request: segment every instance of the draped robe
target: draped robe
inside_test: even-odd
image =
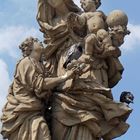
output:
[[[44,106],[43,102],[41,100],[41,95],[43,83],[43,69],[41,69],[41,65],[38,69],[28,56],[27,58],[22,59],[17,65],[13,83],[12,84],[10,88],[9,93],[7,99],[8,100],[3,110],[3,115],[1,119],[3,124],[2,128],[2,132],[3,137],[8,139],[9,140],[50,140],[50,135],[48,127],[42,113]]]

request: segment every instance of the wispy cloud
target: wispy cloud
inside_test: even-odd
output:
[[[10,56],[14,58],[17,58],[18,56],[18,50],[17,52],[19,44],[27,37],[32,36],[36,37],[40,37],[41,34],[40,34],[39,30],[35,28],[31,28],[22,26],[10,26],[8,27],[0,28],[0,54],[3,55],[5,54]]]
[[[122,47],[123,50],[126,51],[130,51],[136,49],[136,46],[137,48],[140,44],[140,25],[129,24],[128,27],[128,28],[131,32],[131,34],[130,35],[126,37],[124,45]]]
[[[8,93],[8,89],[10,82],[10,77],[9,77],[7,64],[2,60],[0,58],[0,118],[2,114],[2,107],[3,109],[5,102],[6,104],[6,97]],[[0,140],[3,140],[2,136],[0,134]],[[1,125],[2,125],[0,122],[0,128],[1,130]]]
[[[10,77],[9,77],[7,64],[2,60],[0,58],[0,80],[1,78],[0,85],[0,118],[2,114],[2,107],[3,109],[5,102],[6,104],[6,97],[8,93],[8,89],[10,82]],[[0,140],[3,140],[2,136],[0,134]],[[0,122],[0,127],[1,129],[1,125],[2,125]]]
[[[2,60],[0,58],[0,80],[1,78],[0,85],[0,117],[1,115],[2,107],[3,107],[6,101],[6,97],[8,92],[8,88],[10,84],[10,77],[9,76],[7,64]]]

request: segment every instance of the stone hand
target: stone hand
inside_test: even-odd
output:
[[[65,73],[66,74],[60,77],[65,80],[72,78],[73,76],[74,78],[75,72],[77,70],[74,69],[70,70],[69,70]]]

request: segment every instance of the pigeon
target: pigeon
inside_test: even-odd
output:
[[[131,103],[133,103],[134,99],[134,97],[132,93],[130,92],[124,91],[123,93],[122,91],[120,98],[120,102],[125,103],[129,105]]]
[[[66,69],[68,64],[72,62],[74,60],[79,60],[77,59],[81,57],[79,56],[81,56],[83,52],[83,48],[81,44],[82,43],[78,43],[73,45],[72,45],[68,51],[67,54],[66,60],[64,64],[63,63],[63,67]]]

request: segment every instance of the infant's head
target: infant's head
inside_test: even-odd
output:
[[[94,17],[90,18],[87,22],[88,31],[91,33],[98,33],[96,32],[100,29],[105,29],[105,24],[104,20],[100,17]]]
[[[80,0],[81,6],[84,10],[86,12],[94,12],[97,10],[95,9],[99,9],[98,8],[101,4],[101,0]]]
[[[108,44],[108,46],[112,46],[112,40],[110,35],[109,32],[104,29],[100,29],[99,31],[98,29],[97,36],[98,40],[107,46]]]

